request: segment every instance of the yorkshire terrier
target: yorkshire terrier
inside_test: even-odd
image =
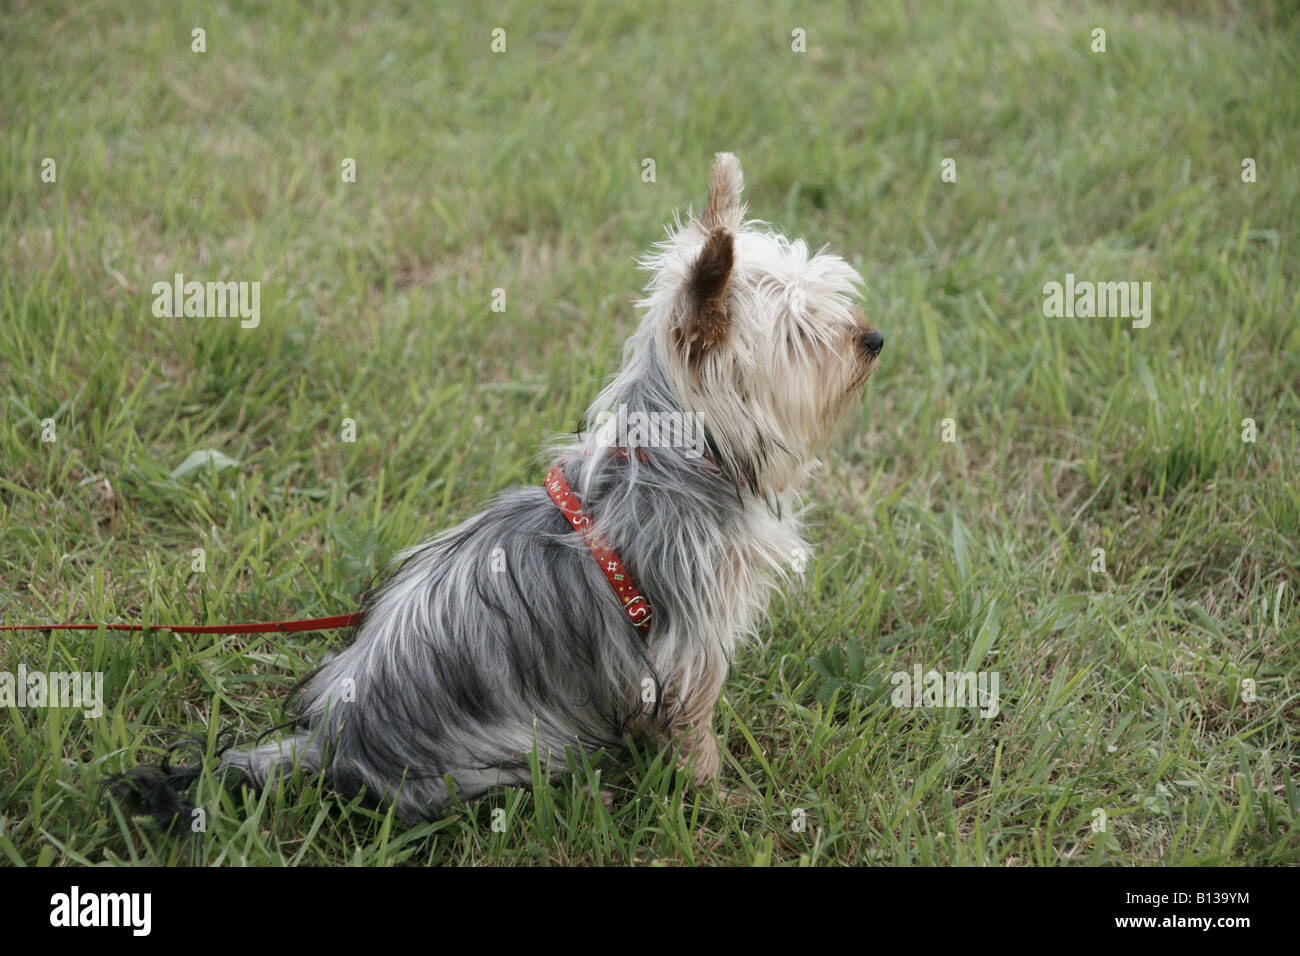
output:
[[[353,644],[324,662],[301,686],[294,734],[220,756],[220,768],[259,788],[299,767],[347,797],[362,793],[408,820],[437,817],[456,799],[471,799],[499,786],[531,783],[530,754],[550,776],[566,769],[565,753],[623,747],[630,737],[649,736],[671,746],[697,785],[712,787],[720,767],[712,717],[737,643],[757,626],[771,590],[808,554],[800,529],[801,492],[836,425],[858,403],[884,340],[857,306],[862,278],[845,260],[744,218],[742,169],[734,155],[717,155],[704,210],[676,227],[640,264],[650,273],[639,326],[626,344],[621,368],[588,409],[583,430],[549,445],[544,485],[512,488],[467,521],[396,557],[365,600]],[[129,770],[117,788],[166,825],[189,807],[183,797],[200,768],[163,765]]]

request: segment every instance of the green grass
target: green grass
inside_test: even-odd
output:
[[[742,16],[688,4],[525,4],[486,15],[426,4],[82,3],[50,9],[19,0],[0,17],[0,621],[235,621],[343,613],[388,555],[465,517],[505,485],[540,481],[539,441],[575,426],[634,325],[635,259],[682,205],[701,202],[712,152],[730,148],[745,164],[751,213],[846,254],[866,276],[868,312],[887,337],[883,366],[813,489],[816,559],[737,659],[719,713],[726,783],[751,795],[734,807],[685,787],[667,755],[647,749],[535,789],[506,792],[411,829],[322,792],[318,780],[255,796],[198,785],[208,832],[180,843],[105,807],[95,787],[106,774],[159,757],[173,727],[256,735],[282,718],[286,692],[335,640],[329,635],[197,638],[86,633],[0,635],[0,667],[105,672],[106,715],[10,708],[0,720],[0,859],[8,863],[1256,864],[1300,863],[1297,743],[1300,643],[1300,340],[1295,232],[1300,195],[1300,24],[1285,3],[1070,3],[771,5]],[[220,319],[154,319],[150,286],[175,274],[262,282],[260,328]],[[998,671],[1001,715],[890,707],[889,673],[914,667]],[[1042,285],[1070,272],[1082,279],[1152,281],[1153,322],[1044,318]],[[210,447],[238,461],[233,468],[172,479],[187,454]],[[507,53],[488,52],[493,27],[507,29]],[[1108,52],[1089,52],[1095,26],[1108,29]],[[207,30],[207,53],[190,53],[192,27]],[[357,420],[356,444],[339,441],[344,416]],[[807,30],[808,53],[790,52],[793,28]],[[1241,182],[1241,158],[1256,159],[1258,182]],[[57,183],[39,181],[45,156],[57,160]],[[958,182],[940,181],[942,158],[956,159]],[[342,158],[357,160],[357,183],[341,182]],[[506,313],[490,311],[493,288],[507,290]],[[656,160],[657,182],[641,181],[642,158]],[[196,547],[206,548],[207,572],[190,572]]]

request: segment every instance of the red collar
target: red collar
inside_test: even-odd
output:
[[[604,572],[631,623],[644,632],[649,628],[652,612],[650,604],[639,591],[619,558],[604,542],[593,528],[593,521],[564,477],[560,464],[555,464],[547,474],[544,486],[553,501],[590,549]]]

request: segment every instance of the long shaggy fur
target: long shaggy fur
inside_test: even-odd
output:
[[[703,216],[675,229],[642,263],[650,272],[640,325],[626,346],[621,369],[588,410],[584,432],[549,445],[544,460],[562,462],[563,473],[655,612],[648,635],[631,625],[591,552],[540,486],[507,490],[481,513],[395,559],[364,606],[353,644],[325,662],[300,691],[299,732],[250,749],[226,751],[219,763],[258,787],[270,784],[293,767],[324,773],[339,792],[394,803],[406,819],[437,816],[457,796],[470,799],[496,786],[530,782],[529,756],[535,748],[547,773],[565,769],[565,751],[620,747],[629,735],[654,735],[676,744],[702,783],[716,775],[718,754],[711,732],[712,714],[738,640],[755,628],[770,590],[806,549],[800,525],[800,491],[837,419],[857,401],[876,354],[862,345],[866,321],[853,305],[861,279],[847,263],[742,219],[740,165],[731,154],[719,154]],[[707,456],[683,447],[656,447],[643,454],[612,454],[597,437],[597,420],[620,405],[630,411],[698,414],[705,425]],[[139,802],[161,819],[176,807],[173,786],[191,779],[144,774]]]

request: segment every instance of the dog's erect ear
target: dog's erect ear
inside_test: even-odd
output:
[[[727,305],[727,287],[733,265],[734,250],[732,233],[725,228],[717,227],[711,231],[699,256],[691,267],[686,292],[686,313],[677,333],[677,344],[692,358],[698,358],[726,338],[730,323]]]
[[[735,234],[740,227],[744,211],[740,203],[741,190],[745,188],[745,177],[740,168],[740,160],[728,152],[720,152],[714,161],[714,171],[708,181],[708,201],[698,223],[706,234],[705,245],[692,265],[686,283],[686,314],[674,336],[677,346],[691,359],[696,360],[725,339],[731,322],[727,314],[727,286],[735,256]]]
[[[718,153],[713,167],[706,206],[698,222],[707,237],[698,258],[690,265],[685,293],[685,312],[673,333],[674,344],[691,361],[696,361],[726,339],[730,324],[727,303],[727,289],[733,266],[734,254],[734,234],[741,226],[743,214],[740,197],[743,186],[743,176],[739,162],[732,153]]]
[[[743,213],[741,202],[741,193],[743,189],[743,175],[739,161],[733,153],[717,153],[712,171],[707,202],[700,222],[707,233],[720,227],[736,231],[740,229]]]

